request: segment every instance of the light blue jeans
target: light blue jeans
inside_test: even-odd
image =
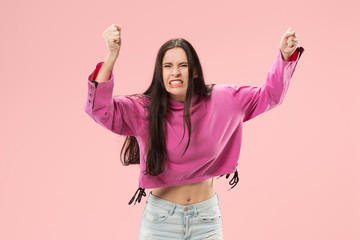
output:
[[[148,200],[146,202],[141,221],[139,239],[142,240],[149,240],[147,239],[157,240],[222,240],[223,238],[222,226],[218,195],[216,192],[213,197],[201,202],[189,205],[182,205],[171,202],[155,196],[150,192]]]

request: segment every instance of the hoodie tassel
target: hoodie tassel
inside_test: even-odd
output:
[[[235,187],[237,184],[239,180],[237,168],[235,172],[234,171],[234,175],[233,177],[230,181],[229,184],[233,186],[229,189],[228,190],[228,191]],[[231,173],[227,174],[226,175],[226,179],[228,179]],[[217,179],[225,175],[223,174],[224,175],[220,175]]]
[[[138,202],[140,203],[141,202],[141,198],[144,196],[146,196],[145,189],[140,187],[139,187],[132,198],[131,199],[128,204],[130,205],[133,201],[135,200],[135,201],[134,204],[135,206],[136,202]],[[136,196],[137,194],[139,190],[139,195],[137,197]],[[135,199],[135,196],[136,198],[136,201]]]

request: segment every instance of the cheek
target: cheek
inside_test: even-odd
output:
[[[166,80],[167,82],[166,74],[163,73],[162,75],[163,81],[164,86],[166,86]]]
[[[163,80],[166,81],[167,81],[167,80],[169,76],[170,75],[166,72],[163,72],[162,77],[163,75]]]

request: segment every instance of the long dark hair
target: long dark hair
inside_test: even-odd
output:
[[[149,103],[146,107],[148,112],[149,136],[146,146],[146,150],[147,155],[146,162],[146,169],[145,173],[154,176],[161,174],[164,170],[167,160],[167,155],[165,137],[166,126],[165,121],[168,109],[168,99],[169,95],[163,83],[162,70],[162,60],[167,50],[179,47],[185,51],[188,62],[189,77],[183,113],[184,130],[181,142],[183,140],[185,132],[185,122],[188,129],[188,142],[183,154],[186,152],[190,143],[191,133],[191,106],[192,100],[195,94],[205,98],[210,96],[214,84],[210,85],[206,85],[204,79],[200,62],[197,53],[191,44],[186,40],[182,38],[173,38],[163,44],[159,50],[156,59],[153,77],[150,87],[142,94],[147,98]],[[127,136],[120,152],[120,159],[124,165],[139,164],[140,159],[139,150],[139,146],[137,140],[134,136]],[[197,74],[197,78],[193,78],[194,68]],[[125,148],[124,161],[121,157]]]

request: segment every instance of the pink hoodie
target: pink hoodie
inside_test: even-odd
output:
[[[167,132],[165,132],[168,160],[168,164],[164,172],[157,176],[143,175],[146,168],[146,158],[145,145],[149,136],[147,120],[147,112],[144,104],[148,103],[142,94],[135,96],[117,96],[113,97],[114,77],[112,72],[108,81],[99,83],[94,81],[103,63],[99,62],[94,70],[88,78],[88,95],[84,107],[86,113],[96,122],[105,128],[119,135],[135,136],[138,142],[140,151],[140,164],[139,187],[129,204],[134,200],[139,189],[140,193],[135,202],[140,202],[142,196],[146,196],[145,188],[154,188],[198,182],[217,176],[227,174],[226,179],[231,173],[236,172],[230,184],[235,186],[238,180],[236,168],[240,154],[243,123],[281,104],[284,99],[297,64],[305,48],[299,46],[287,62],[282,59],[280,48],[278,49],[276,59],[267,75],[266,82],[257,87],[251,86],[242,86],[238,87],[232,84],[218,84],[213,86],[212,95],[207,100],[195,95],[193,99],[191,122],[192,121],[192,132],[190,144],[185,154],[181,156],[187,144],[188,134],[186,128],[183,140],[180,144],[184,131],[183,120],[183,113],[184,103],[168,98],[169,109],[166,119]]]

